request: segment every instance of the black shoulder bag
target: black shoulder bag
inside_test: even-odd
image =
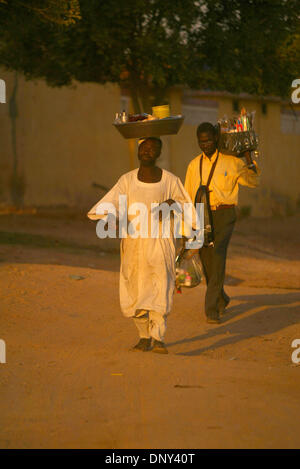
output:
[[[194,204],[199,203],[204,203],[204,242],[203,246],[214,246],[214,231],[212,213],[210,205],[210,195],[209,186],[218,160],[219,154],[218,150],[217,156],[212,166],[206,185],[202,185],[202,174],[203,156],[203,152],[200,159],[200,184],[196,194]]]

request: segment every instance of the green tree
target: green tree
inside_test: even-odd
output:
[[[208,51],[206,58],[207,70],[199,76],[198,81],[212,88],[216,87],[235,92],[247,92],[252,94],[288,96],[290,92],[291,81],[299,75],[299,60],[296,68],[296,53],[299,58],[299,40],[296,44],[297,29],[299,31],[299,0],[232,0],[228,2],[221,0],[207,0],[205,11],[202,20],[205,26],[201,34],[201,51]],[[212,43],[216,45],[213,51]]]
[[[289,94],[292,74],[296,72],[295,54],[299,54],[299,48],[297,0],[182,0],[52,0],[42,1],[38,0],[20,1],[0,0],[0,65],[22,72],[29,79],[42,78],[51,86],[71,85],[72,81],[104,83],[111,82],[129,88],[136,111],[150,111],[152,104],[162,104],[169,88],[178,84],[188,85],[195,88],[225,90],[237,92],[242,91],[257,94],[275,94],[283,96]]]
[[[37,15],[41,21],[44,21],[69,26],[67,25],[73,24],[76,20],[80,19],[80,8],[78,0],[45,0],[41,1],[21,0],[15,0],[12,2],[8,0],[0,0],[0,4],[4,5],[8,8],[6,11],[7,13],[10,6],[19,12],[22,8],[29,11],[32,15]]]

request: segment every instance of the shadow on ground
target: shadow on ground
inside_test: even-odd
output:
[[[282,329],[299,323],[300,319],[300,309],[299,304],[295,305],[295,303],[300,302],[300,292],[280,294],[282,293],[251,295],[233,297],[232,299],[243,302],[241,304],[228,308],[223,318],[223,323],[200,335],[196,335],[189,338],[174,342],[168,343],[168,347],[184,344],[198,343],[206,339],[222,337],[219,341],[206,347],[197,347],[193,350],[185,352],[178,353],[179,355],[194,356],[199,355],[208,350],[214,350],[226,346],[234,344],[253,337],[270,335]],[[251,313],[245,317],[238,318],[241,315]],[[224,338],[224,334],[229,334],[229,336]],[[234,322],[230,320],[237,318]],[[253,308],[255,312],[251,314]]]

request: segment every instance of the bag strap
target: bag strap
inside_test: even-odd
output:
[[[194,204],[195,205],[198,200],[200,191],[201,191],[202,185],[202,174],[203,158],[203,154],[202,152],[199,165],[200,177],[200,184],[195,197]],[[208,188],[215,170],[216,165],[218,160],[219,154],[219,150],[218,150],[216,159],[215,160],[213,164],[208,178],[207,183],[205,186],[207,191],[209,192]]]
[[[218,149],[216,158],[215,160],[210,171],[206,185],[208,189],[210,183],[215,170],[216,165],[218,160],[219,155],[219,151]],[[203,153],[201,154],[200,165],[200,187],[202,184],[202,175],[203,157]]]
[[[203,152],[200,159],[200,184],[195,197],[195,206],[198,201],[200,202],[203,197],[205,198],[204,209],[204,220],[205,226],[210,226],[209,244],[212,244],[214,240],[214,226],[211,208],[210,205],[210,195],[209,186],[213,175],[215,170],[219,155],[219,150],[218,150],[216,158],[211,168],[206,185],[202,185],[202,176],[203,156]]]

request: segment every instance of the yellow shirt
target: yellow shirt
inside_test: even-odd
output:
[[[219,153],[219,157],[215,169],[214,173],[209,186],[210,194],[210,202],[212,209],[221,204],[232,204],[237,205],[238,201],[238,196],[239,184],[254,188],[258,186],[260,171],[255,161],[257,174],[253,169],[249,168],[242,159],[229,155]],[[200,184],[200,163],[201,153],[189,163],[187,170],[185,182],[185,188],[194,203],[197,191]],[[203,152],[202,179],[202,185],[206,184],[212,165],[215,160],[217,155],[217,150],[210,160]]]

